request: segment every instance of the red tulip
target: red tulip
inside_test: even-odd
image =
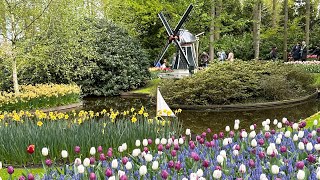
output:
[[[29,154],[33,154],[35,150],[35,145],[32,144],[27,147],[27,151]]]

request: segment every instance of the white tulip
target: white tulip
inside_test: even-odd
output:
[[[260,180],[268,180],[266,174],[261,174],[260,176]]]
[[[264,130],[267,131],[271,130],[270,129],[270,126],[268,124],[264,126]]]
[[[78,172],[81,174],[83,174],[85,169],[83,165],[79,165],[77,168]]]
[[[293,137],[293,141],[298,141],[298,137],[296,133]]]
[[[319,179],[320,179],[320,171],[318,171],[316,175],[316,178]]]
[[[144,151],[141,152],[141,157],[145,157],[146,154],[148,154]]]
[[[218,155],[217,158],[218,163],[222,164],[224,160],[224,158],[220,155]]]
[[[207,180],[203,177],[199,177],[201,178],[198,178],[198,180]]]
[[[313,146],[311,142],[308,142],[306,146],[306,150],[308,151],[312,151],[313,150]]]
[[[181,179],[183,180],[188,180],[188,179],[184,177],[184,178]]]
[[[274,119],[273,124],[276,125],[278,124],[278,120],[276,119]]]
[[[158,138],[155,139],[155,143],[156,145],[160,144],[160,139]]]
[[[42,154],[43,156],[47,156],[48,154],[48,150],[49,152],[48,148],[44,147],[43,149],[42,147]]]
[[[153,157],[151,154],[146,154],[144,157],[147,162],[151,162]]]
[[[161,140],[161,144],[164,145],[168,144],[167,143],[167,139],[163,138]]]
[[[179,143],[181,146],[184,142],[183,138],[179,138]]]
[[[158,155],[162,156],[161,155],[164,153],[162,151],[158,151]]]
[[[267,151],[267,155],[271,155],[273,152],[273,148],[270,146],[268,146]]]
[[[276,139],[276,144],[279,144],[277,145],[281,144],[281,139],[279,138]]]
[[[123,152],[123,148],[124,147],[120,146],[119,145],[118,150],[120,153]]]
[[[318,120],[314,120],[313,125],[316,126],[318,125]]]
[[[227,138],[226,137],[223,141],[223,146],[225,146],[229,144],[229,139]]]
[[[135,144],[138,148],[141,144],[140,140],[136,140]]]
[[[173,141],[172,138],[169,138],[167,141],[167,143],[171,145]]]
[[[179,144],[179,140],[177,139],[176,138],[173,142],[174,145],[178,145]]]
[[[127,170],[131,170],[132,168],[132,163],[131,162],[127,162],[125,166]]]
[[[225,150],[221,150],[220,153],[220,155],[224,158],[226,158],[226,151]]]
[[[112,168],[115,169],[118,167],[118,160],[117,159],[113,159],[111,165]]]
[[[147,173],[147,167],[144,165],[143,165],[139,168],[139,172],[140,176],[146,175]]]
[[[283,138],[283,133],[282,135],[281,133],[276,136],[281,139]]]
[[[234,124],[234,129],[237,130],[239,129],[239,124]]]
[[[153,170],[157,170],[159,166],[159,165],[158,161],[154,161],[152,164],[152,168]]]
[[[148,146],[148,140],[147,139],[143,139],[143,143],[142,141],[143,146]]]
[[[252,130],[254,130],[254,125],[250,125],[250,130],[254,131]]]
[[[233,150],[233,154],[234,156],[238,156],[239,155],[239,151],[237,150]]]
[[[203,170],[202,169],[198,169],[198,171],[196,173],[198,177],[202,177],[203,175]]]
[[[132,153],[133,156],[136,157],[140,155],[141,151],[140,149],[134,149]]]
[[[320,144],[315,144],[314,147],[316,151],[319,151],[320,149]]]
[[[191,173],[190,176],[190,180],[197,180],[198,178],[196,173]]]
[[[263,128],[266,124],[267,125],[266,121],[263,121],[262,124]]]
[[[239,125],[240,124],[240,120],[238,119],[237,119],[234,121],[236,122],[234,123]]]
[[[286,131],[285,133],[285,137],[288,138],[291,136],[291,132],[290,131]]]
[[[115,176],[112,176],[107,179],[109,180],[116,180]]]
[[[300,150],[304,150],[305,148],[304,143],[303,142],[299,142],[298,147]]]
[[[257,146],[257,142],[256,139],[254,139],[251,141],[251,145],[252,147],[256,147]]]
[[[271,170],[272,174],[278,175],[277,174],[279,173],[279,166],[275,165],[272,165]]]
[[[125,143],[123,143],[122,146],[123,151],[127,150],[127,144]]]
[[[317,133],[314,129],[311,133],[312,136],[316,136]]]
[[[186,133],[184,133],[188,136],[191,135],[191,130],[190,129],[186,129]]]
[[[247,138],[248,135],[246,131],[242,131],[241,135],[242,135],[243,138]]]
[[[299,126],[297,123],[294,123],[292,126],[293,130],[297,130]]]
[[[2,168],[2,162],[0,162],[0,171]]]
[[[88,167],[90,164],[90,159],[89,158],[85,158],[83,161],[83,165],[86,167]]]
[[[287,118],[283,117],[285,118],[282,118],[282,123],[284,124],[288,121]]]
[[[222,171],[217,169],[218,170],[214,170],[213,175],[214,178],[216,179],[220,179],[222,175]]]
[[[118,176],[119,178],[124,175],[125,175],[125,172],[121,170],[118,171]]]
[[[271,123],[270,119],[266,119],[266,124],[270,125],[270,121]]]
[[[61,153],[62,158],[67,158],[68,156],[68,152],[66,150],[62,150]]]
[[[255,138],[256,134],[256,132],[255,131],[251,131],[249,134],[249,137],[252,138],[250,139]]]
[[[269,146],[272,147],[273,151],[274,149],[275,151],[276,147],[275,143],[270,143]]]
[[[246,166],[243,164],[241,164],[239,168],[239,172],[244,174],[246,171]]]
[[[80,158],[76,158],[74,162],[74,165],[78,166],[81,165],[81,159]]]
[[[277,125],[277,126],[280,130],[282,127],[282,123],[280,121]]]
[[[225,129],[226,132],[229,132],[230,131],[230,127],[228,126],[226,126]]]
[[[298,137],[301,138],[305,137],[304,136],[304,131],[299,131],[298,133]]]
[[[303,170],[299,170],[297,174],[297,179],[299,180],[303,180],[305,177],[305,172]]]
[[[96,153],[96,148],[95,147],[91,147],[90,150],[90,155],[94,156]]]

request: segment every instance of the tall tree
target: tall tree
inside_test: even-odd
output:
[[[306,0],[306,16],[305,20],[306,19],[305,34],[305,40],[307,45],[309,45],[309,41],[310,29],[310,0]]]
[[[211,9],[211,19],[212,17],[210,28],[210,38],[209,49],[210,61],[212,62],[214,59],[214,43],[215,37],[214,33],[215,29],[215,25],[214,21],[215,17],[215,0],[212,0]]]
[[[288,26],[287,28],[288,24],[288,0],[284,0],[284,13],[285,17],[284,22],[284,41],[283,45],[284,43],[283,50],[283,59],[286,63],[287,59],[287,49],[288,33]]]
[[[222,0],[218,0],[216,1],[217,3],[215,5],[215,29],[214,33],[215,35],[215,39],[218,40],[220,39],[221,27],[221,22],[222,8],[223,4],[222,6]]]
[[[273,0],[272,7],[272,27],[275,28],[276,28],[277,24],[277,0]]]
[[[259,59],[260,41],[260,34],[261,20],[261,16],[262,4],[260,0],[258,0],[254,2],[253,13],[253,37],[254,55],[254,59],[258,60]]]

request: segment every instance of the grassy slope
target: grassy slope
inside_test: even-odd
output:
[[[22,168],[15,168],[14,171],[13,176],[12,174],[13,179],[17,179],[23,174],[21,173],[25,173],[27,176],[27,170]],[[43,172],[44,174],[44,169],[42,168],[31,168],[33,169],[28,169],[28,171],[32,173],[34,175],[38,174],[38,175],[42,176]],[[5,168],[1,169],[0,170],[0,177],[4,180],[9,179],[9,174],[7,173],[7,169]]]
[[[313,74],[315,78],[314,86],[317,88],[320,88],[320,73],[313,73]]]
[[[141,88],[137,90],[131,91],[134,93],[149,94],[150,94],[154,91],[155,91],[157,87],[161,80],[160,78],[155,78],[157,79],[152,79],[149,81],[148,82],[145,87]]]

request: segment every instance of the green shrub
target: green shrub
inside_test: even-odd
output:
[[[232,104],[254,102],[258,102],[275,101],[295,98],[307,95],[315,90],[312,88],[313,76],[294,66],[280,63],[270,62],[252,61],[248,62],[242,61],[237,61],[235,62],[213,63],[206,69],[197,73],[194,76],[178,80],[167,80],[161,83],[161,91],[166,100],[171,104],[203,105],[220,104]]]

